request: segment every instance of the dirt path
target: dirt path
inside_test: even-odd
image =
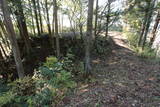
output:
[[[94,69],[96,72],[96,79],[92,80],[92,82],[87,84],[81,84],[77,90],[76,91],[74,95],[64,99],[64,105],[66,105],[62,107],[160,107],[160,64],[141,59],[137,57],[135,53],[128,48],[126,39],[119,33],[114,32],[110,33],[110,34],[114,41],[115,41],[116,45],[112,51],[112,54],[104,60],[102,60],[98,58],[97,59],[93,61],[94,65]]]

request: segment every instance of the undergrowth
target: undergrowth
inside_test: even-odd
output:
[[[138,44],[139,36],[139,34],[137,33],[135,33],[127,31],[125,32],[124,32],[128,40],[129,44],[129,45],[137,55],[141,58],[148,59],[156,61],[160,61],[160,58],[158,58],[157,53],[158,52],[154,49],[152,49],[146,42],[147,46],[146,44],[143,50],[141,46],[140,48],[137,44]]]
[[[70,56],[63,58],[65,59],[59,60],[55,57],[51,57],[53,56],[47,58],[45,63],[36,70],[35,71],[33,76],[31,77],[28,76],[22,79],[15,80],[15,81],[7,85],[10,87],[10,90],[6,92],[3,92],[0,97],[0,106],[4,107],[8,106],[17,107],[23,107],[21,106],[30,107],[44,107],[55,106],[60,103],[67,93],[71,91],[76,87],[76,83],[74,79],[73,70],[74,72],[76,65],[75,67],[72,63],[71,57],[73,57],[71,54]],[[82,72],[83,69],[80,69],[78,70]],[[69,65],[73,65],[74,66],[69,66]]]

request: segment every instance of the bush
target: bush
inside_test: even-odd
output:
[[[153,59],[157,58],[156,57],[156,51],[155,50],[150,48],[151,47],[145,47],[142,51],[142,48],[141,47],[137,47],[135,48],[134,49],[134,50],[138,55],[139,56],[142,58]]]
[[[108,51],[110,51],[109,45],[110,45],[108,41],[107,39],[106,41],[106,37],[100,36],[98,36],[95,40],[94,45],[94,49],[95,53],[103,55],[102,54],[108,53]]]
[[[67,93],[70,90],[76,86],[76,84],[73,80],[73,76],[71,73],[64,69],[64,62],[58,61],[58,59],[54,57],[48,57],[46,63],[44,63],[37,71],[36,69],[33,77],[26,77],[22,79],[19,79],[15,81],[8,85],[12,88],[7,92],[3,93],[0,97],[0,106],[25,106],[34,107],[55,105],[56,104],[63,99],[63,98]]]
[[[137,47],[139,37],[138,33],[134,33],[127,31],[125,32],[124,32],[128,40],[130,47],[134,48]]]

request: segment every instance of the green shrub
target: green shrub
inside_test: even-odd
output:
[[[98,54],[103,54],[108,53],[109,50],[110,52],[109,43],[106,39],[106,37],[100,36],[99,36],[95,39],[94,46],[94,51]]]
[[[139,38],[139,37],[138,33],[135,33],[127,31],[123,33],[126,35],[126,36],[129,43],[130,47],[137,47],[138,42]]]
[[[45,63],[37,70],[35,70],[33,77],[26,77],[22,79],[19,79],[15,81],[8,85],[12,88],[7,92],[3,93],[0,97],[0,106],[8,106],[12,105],[13,106],[22,106],[37,107],[42,106],[40,107],[49,106],[55,104],[62,100],[67,93],[69,91],[76,86],[76,84],[73,80],[73,76],[71,73],[64,69],[64,61],[58,61],[58,59],[54,57],[48,57]]]
[[[5,105],[10,105],[10,104],[13,100],[15,98],[15,94],[13,93],[11,92],[13,91],[9,91],[5,93],[2,93],[0,96],[0,107],[4,106]]]
[[[84,71],[84,62],[80,61],[76,61],[75,59],[76,59],[74,55],[69,53],[68,53],[66,57],[65,56],[61,62],[63,63],[63,68],[66,70],[71,72],[72,74],[77,75],[82,74]]]
[[[138,55],[139,56],[143,58],[151,59],[155,59],[156,57],[156,51],[155,50],[148,47],[145,47],[142,51],[142,48],[141,47],[138,47],[134,48],[134,50]]]

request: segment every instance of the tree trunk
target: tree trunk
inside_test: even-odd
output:
[[[154,1],[150,3],[152,4],[149,5],[149,10],[147,18],[147,22],[145,31],[144,36],[143,42],[142,45],[142,49],[144,49],[146,42],[147,36],[149,29],[151,21],[151,20],[153,13],[153,9],[155,5],[156,0],[152,0]]]
[[[144,34],[147,21],[147,18],[148,10],[146,10],[143,24],[142,23],[142,28],[141,33],[139,39],[138,46],[141,46],[142,39]]]
[[[7,32],[4,26],[4,22],[3,24],[2,20],[0,20],[0,26],[4,35],[6,42],[7,45],[10,51],[11,47],[10,44],[8,40],[9,39],[8,36]]]
[[[4,47],[3,48],[1,41],[0,43],[0,47],[2,51],[5,58],[7,58],[7,55],[5,50]]]
[[[49,15],[48,4],[48,0],[45,0],[45,5],[47,18],[47,25],[50,38],[51,37],[51,33],[50,20]]]
[[[2,43],[4,46],[4,50],[3,48],[5,56],[7,57],[7,54],[5,54],[9,52],[8,46],[6,40],[7,42],[6,38],[4,38],[0,30],[0,38],[2,39]],[[2,45],[2,47],[3,47],[3,46]]]
[[[96,5],[95,18],[95,29],[94,33],[95,37],[97,36],[96,33],[97,35],[96,30],[97,32],[97,27],[98,15],[98,0],[96,0]]]
[[[159,23],[160,19],[160,11],[158,11],[158,12],[155,22],[153,29],[151,38],[150,39],[150,46],[152,46],[154,41],[156,37],[156,34]]]
[[[40,26],[41,33],[43,33],[43,23],[41,13],[39,0],[37,0],[38,13],[39,16]]]
[[[61,30],[63,34],[63,15],[62,13],[61,20]]]
[[[3,60],[4,60],[1,49],[0,52],[0,63],[2,59]]]
[[[89,1],[88,4],[88,10],[87,25],[86,39],[85,42],[85,72],[86,76],[90,75],[91,73],[91,62],[90,59],[91,61],[90,56],[90,49],[92,46],[91,47],[92,42],[91,44],[92,38],[92,37],[93,23],[92,25],[93,17],[93,8],[94,0],[87,0]]]
[[[105,37],[109,36],[108,35],[109,26],[110,20],[110,16],[111,6],[110,8],[111,4],[111,0],[108,0],[108,10],[106,18],[106,32]]]
[[[55,28],[56,42],[56,52],[58,59],[60,56],[60,51],[59,40],[58,27],[58,20],[57,13],[58,9],[57,4],[57,0],[54,0],[54,17],[55,21],[53,22],[55,22],[54,26],[55,24]]]
[[[15,1],[12,1],[16,3],[15,6],[16,4],[17,10],[15,13],[15,14],[17,18],[18,25],[20,30],[20,34],[22,38],[23,38],[25,43],[26,49],[28,56],[31,52],[31,43],[30,43],[28,31],[25,19],[23,11],[22,3],[21,0],[17,1],[19,2]]]
[[[51,38],[52,36],[51,43],[53,50],[55,47],[55,43],[54,39],[55,35],[55,27],[54,29],[55,24],[54,13],[54,7],[53,10],[53,14],[52,27],[52,33]]]
[[[10,15],[8,6],[7,5],[6,0],[0,0],[0,3],[4,18],[4,22],[5,22],[6,29],[8,33],[9,38],[12,45],[12,46],[14,57],[16,64],[17,69],[19,78],[23,78],[24,76],[24,71],[22,62],[20,56],[19,48],[16,40],[16,36],[13,26]]]
[[[40,35],[40,30],[38,17],[37,10],[36,1],[34,0],[32,0],[33,4],[34,11],[36,22],[37,29],[38,31],[38,35]]]

